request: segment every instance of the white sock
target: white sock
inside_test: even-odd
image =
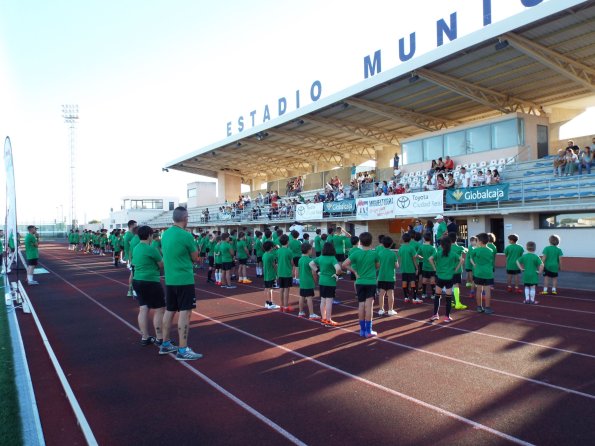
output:
[[[543,290],[545,292],[547,292],[548,288],[546,287],[544,287]]]
[[[530,292],[531,288],[529,287],[525,287],[525,300],[528,301],[530,300]]]
[[[556,292],[556,288],[554,287],[552,287],[552,292]]]
[[[29,282],[33,281],[33,275],[27,275],[27,279]]]
[[[530,287],[530,298],[531,302],[534,302],[535,300],[536,288],[537,287],[534,286]]]

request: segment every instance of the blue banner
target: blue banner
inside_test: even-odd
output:
[[[323,213],[353,213],[355,210],[355,199],[344,199],[346,200],[329,202],[324,202]]]
[[[467,188],[446,189],[446,203],[450,205],[463,204],[471,204],[485,202],[508,201],[509,184],[497,184],[493,185]]]

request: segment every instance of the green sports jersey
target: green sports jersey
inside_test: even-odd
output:
[[[488,279],[494,279],[494,255],[493,251],[489,248],[485,246],[479,246],[472,250],[470,254],[472,262],[476,264],[473,268],[473,274],[475,278]]]
[[[221,256],[221,242],[217,242],[215,245],[214,250],[214,256],[215,264],[220,264],[222,263]]]
[[[540,257],[534,253],[528,252],[521,256],[517,261],[522,265],[524,269],[522,275],[524,285],[537,285],[539,282],[539,268],[543,263]],[[518,270],[518,264],[517,267]]]
[[[360,249],[353,252],[350,256],[351,266],[357,273],[356,285],[375,285],[377,282],[377,265],[379,261],[379,254],[374,250],[368,250]]]
[[[557,246],[553,245],[549,245],[543,249],[542,253],[545,258],[544,264],[544,268],[551,272],[555,273],[559,272],[560,262],[560,258],[563,254],[562,250]]]
[[[417,253],[414,247],[407,243],[404,243],[399,249],[397,254],[398,256],[400,268],[401,273],[411,274],[416,273],[417,268],[416,267],[418,263],[416,257]]]
[[[328,256],[322,255],[313,260],[318,265],[319,269],[319,284],[323,286],[336,286],[336,278],[332,276],[336,276],[336,270],[335,265],[339,264],[335,256]]]
[[[471,257],[471,252],[476,248],[471,245],[468,246],[468,251],[465,258],[465,269],[468,270],[472,270]]]
[[[255,240],[254,249],[257,257],[262,257],[264,253],[263,247],[263,243],[261,239],[257,239]]]
[[[242,260],[248,258],[248,255],[246,251],[247,247],[247,244],[245,240],[238,240],[237,245],[237,258]]]
[[[376,251],[379,260],[378,281],[391,282],[395,281],[396,274],[396,270],[395,266],[397,259],[397,255],[394,251],[387,249]]]
[[[300,240],[295,239],[292,237],[289,242],[288,245],[289,248],[292,253],[292,256],[295,258],[302,256],[301,249],[302,244],[298,241]]]
[[[121,252],[122,248],[122,244],[120,238],[121,237],[115,237],[115,235],[112,241],[112,248],[115,253],[117,253]]]
[[[253,248],[254,244],[254,239],[251,235],[247,235],[245,238],[247,247],[250,251]]]
[[[153,247],[146,243],[138,243],[137,246],[132,249],[132,264],[134,267],[133,279],[138,280],[154,282],[160,282],[160,271],[159,264],[162,260],[160,253]]]
[[[467,252],[466,248],[455,243],[453,243],[451,247],[451,248],[459,257],[460,258]],[[455,270],[455,274],[461,274],[463,270],[462,269],[462,264]]]
[[[273,232],[272,235],[272,241],[275,245],[279,245],[279,237],[276,232]]]
[[[336,235],[338,236],[333,236],[332,241],[335,248],[336,254],[345,254],[346,243],[347,237],[343,235]]]
[[[136,246],[140,243],[140,238],[137,236],[139,235],[134,235],[131,240],[130,242],[129,255],[129,259],[132,260],[133,258],[133,252]]]
[[[445,221],[441,221],[438,226],[436,233],[436,241],[438,242],[447,231],[447,225]]]
[[[320,252],[322,251],[322,239],[320,235],[316,235],[316,236],[314,239],[314,246],[315,252],[319,253]]]
[[[151,246],[155,248],[160,254],[161,252],[161,241],[157,239],[154,239],[151,244]]]
[[[315,289],[315,284],[312,270],[309,265],[312,260],[309,256],[304,254],[300,258],[298,263],[299,281],[299,285],[300,289]]]
[[[134,235],[132,231],[128,231],[124,234],[123,238],[124,248],[124,254],[126,259],[129,259],[130,243]]]
[[[79,233],[75,233],[74,235],[73,233],[73,241],[76,245],[77,244],[80,242],[80,235]]]
[[[194,285],[194,275],[192,255],[197,249],[192,234],[177,226],[173,226],[163,232],[162,239],[162,246],[165,275],[165,284],[173,286],[186,285]]]
[[[506,259],[506,270],[518,270],[518,266],[516,263],[519,258],[525,253],[523,247],[515,243],[513,244],[511,243],[505,248],[504,252]]]
[[[451,249],[448,256],[444,256],[442,248],[441,247],[437,249],[436,253],[433,258],[436,265],[436,278],[443,280],[452,280],[453,277],[460,261],[460,256],[455,250]]]
[[[27,260],[39,259],[38,245],[38,241],[35,235],[30,233],[27,233],[24,240],[26,256]]]
[[[412,239],[409,244],[417,251],[419,251],[419,249],[423,244],[416,240]]]
[[[276,255],[277,257],[278,277],[283,278],[291,278],[293,270],[293,264],[292,262],[294,257],[292,252],[289,248],[285,246],[278,249]]]
[[[271,250],[272,251],[265,252],[262,257],[264,281],[272,281],[277,278],[277,274],[275,264],[276,257],[275,253]]]
[[[209,243],[208,237],[203,236],[200,240],[200,252],[204,254],[205,253],[207,252],[208,243]]]
[[[216,244],[217,243],[215,238],[214,237],[210,239],[208,243],[208,253],[209,257],[214,257],[214,252]]]
[[[495,259],[497,252],[497,247],[491,242],[486,245],[487,249],[488,247],[492,251]]]
[[[418,251],[418,255],[422,256],[422,271],[432,272],[436,270],[434,268],[428,260],[436,254],[436,249],[433,245],[429,244],[424,244],[419,247]]]
[[[226,241],[222,241],[219,246],[220,254],[220,263],[229,263],[233,261],[233,256],[235,252],[232,247],[231,243],[230,243]]]

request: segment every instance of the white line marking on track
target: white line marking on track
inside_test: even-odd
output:
[[[248,412],[292,443],[301,446],[307,446],[305,443],[261,413],[231,393],[201,372],[187,363],[183,362],[178,362],[183,366],[200,378],[209,385]],[[44,265],[44,267],[50,272],[94,303],[134,331],[140,333],[138,329],[85,292],[59,274]]]

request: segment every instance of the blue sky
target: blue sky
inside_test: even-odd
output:
[[[197,177],[177,172],[161,173],[161,167],[168,161],[226,137],[225,123],[301,88],[305,93],[316,78],[323,82],[323,97],[362,81],[362,58],[380,48],[389,54],[396,51],[398,38],[417,30],[421,50],[430,48],[435,35],[423,31],[435,27],[435,21],[457,11],[462,16],[460,35],[467,33],[481,21],[481,1],[465,2],[450,0],[431,0],[420,3],[405,1],[371,0],[364,2],[302,0],[298,2],[264,0],[215,2],[200,0],[123,0],[85,1],[3,0],[0,7],[0,135],[11,135],[14,152],[20,218],[39,221],[56,219],[60,204],[69,209],[69,165],[67,129],[61,118],[61,104],[79,103],[80,119],[77,135],[77,196],[78,219],[106,218],[110,207],[117,207],[123,195],[176,195],[184,202],[185,185]],[[523,10],[519,0],[498,0],[498,8],[494,7],[495,18]]]

